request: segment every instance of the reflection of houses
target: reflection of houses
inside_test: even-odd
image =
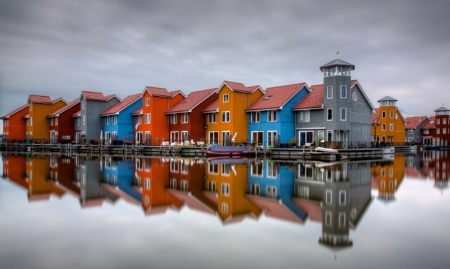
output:
[[[5,142],[11,142],[9,143],[20,141],[24,141],[26,137],[25,138],[26,128],[26,123],[25,118],[29,112],[29,106],[30,105],[26,104],[11,112],[1,117],[0,117],[3,121],[3,134],[2,141]]]
[[[24,189],[29,190],[29,182],[25,179],[27,178],[26,169],[26,159],[25,155],[6,154],[2,154],[3,168],[3,172],[2,177],[16,184]]]
[[[442,190],[448,188],[448,178],[450,174],[450,156],[448,151],[437,151],[435,157],[435,171],[434,173],[435,177],[435,181],[434,186],[439,189]]]
[[[352,241],[349,237],[349,229],[357,226],[363,214],[367,209],[371,201],[370,166],[370,162],[345,162],[341,163],[299,163],[297,167],[297,174],[295,178],[294,200],[296,204],[310,215],[310,219],[314,221],[322,221],[322,237],[318,240],[322,244],[333,247],[337,247],[352,246]]]
[[[277,147],[281,144],[287,145],[291,141],[295,139],[294,129],[295,125],[295,115],[292,111],[293,107],[309,92],[308,86],[304,83],[280,86],[268,88],[261,97],[247,108],[249,127],[249,137],[253,143],[265,146],[273,146]]]
[[[175,197],[190,209],[209,214],[215,214],[217,206],[213,201],[209,199],[204,191],[205,173],[204,163],[199,160],[184,158],[172,158],[170,161],[169,186],[167,192]]]
[[[382,162],[378,163],[372,167],[372,174],[374,179],[377,183],[374,187],[378,189],[378,199],[387,202],[395,200],[395,194],[404,178],[405,172],[405,156],[403,155],[397,154],[392,162]]]
[[[248,164],[244,163],[218,163],[209,161],[205,166],[206,175],[205,188],[208,196],[216,205],[218,215],[225,225],[242,221],[246,218],[256,218],[261,213],[261,209],[259,208],[250,201],[246,195],[247,189],[247,183],[248,173],[247,175]]]
[[[169,164],[170,160],[167,158],[146,158],[135,158],[135,166],[134,181],[133,185],[141,187],[140,188],[142,200],[141,201],[144,213],[147,215],[164,213],[169,209],[173,209],[177,210],[182,206],[182,202],[168,192],[166,188],[169,184]]]
[[[141,108],[142,102],[141,94],[136,94],[128,96],[118,103],[105,111],[101,115],[103,122],[103,130],[102,139],[105,143],[109,144],[117,140],[126,141],[134,141],[134,135],[135,125],[133,120],[132,113],[137,109]]]
[[[266,161],[258,161],[250,164],[250,169],[247,192],[247,196],[249,200],[260,208],[264,212],[265,216],[286,221],[303,224],[307,216],[307,215],[303,210],[296,206],[292,199],[294,194],[294,171],[288,165],[282,165],[278,162]]]
[[[50,158],[49,179],[55,183],[58,187],[62,189],[66,192],[78,198],[80,197],[81,190],[79,185],[76,180],[75,165],[75,158],[67,156],[60,156],[51,154]]]

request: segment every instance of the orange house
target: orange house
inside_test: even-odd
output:
[[[24,119],[29,113],[29,106],[30,105],[26,104],[11,112],[5,115],[0,118],[3,120],[3,124],[4,140],[10,143],[13,142],[20,142],[26,139],[25,133],[26,135],[26,123]]]
[[[148,145],[161,145],[161,141],[169,141],[169,119],[166,114],[167,111],[175,105],[185,99],[185,96],[180,90],[169,92],[164,88],[151,87],[147,86],[142,95],[142,112],[141,122],[137,121],[135,126],[136,139],[136,143]],[[133,115],[137,115],[134,112]]]
[[[49,96],[30,95],[28,101],[29,109],[29,113],[26,117],[27,121],[26,128],[26,139],[47,143],[50,139],[50,123],[47,118],[47,116],[56,110],[68,104],[63,99],[59,98],[55,100],[51,100]]]
[[[229,145],[233,144],[248,143],[248,117],[246,110],[251,104],[264,94],[264,93],[260,86],[252,86],[248,87],[241,83],[236,82],[224,81],[217,91],[218,93],[218,101],[207,107],[203,112],[207,115],[206,124],[206,139],[208,144]]]
[[[406,138],[405,133],[405,129],[406,121],[400,112],[396,105],[397,100],[391,97],[387,96],[379,100],[378,99],[379,106],[372,115],[372,133],[373,141],[377,142],[386,143],[404,143]]]

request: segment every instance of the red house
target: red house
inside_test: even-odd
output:
[[[75,123],[73,115],[80,110],[80,100],[77,98],[70,102],[65,106],[48,115],[47,118],[49,120],[50,132],[50,143],[69,143],[74,140],[75,136]]]
[[[1,117],[3,121],[3,131],[4,133],[3,140],[10,143],[17,142],[23,142],[26,138],[26,121],[25,117],[29,114],[29,106],[30,105],[26,104],[7,114]]]

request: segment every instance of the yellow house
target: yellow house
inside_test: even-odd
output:
[[[372,116],[372,136],[374,142],[387,143],[405,143],[405,129],[406,121],[400,112],[396,105],[397,100],[389,96],[386,96],[378,101],[380,107],[376,109]]]
[[[224,81],[217,91],[218,95],[218,100],[205,109],[204,112],[206,115],[206,140],[208,144],[229,145],[235,145],[248,142],[248,117],[246,111],[247,107],[249,106],[265,93],[260,86],[252,86],[248,87],[241,83],[236,82]]]

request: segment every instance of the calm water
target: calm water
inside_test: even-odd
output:
[[[280,162],[268,160],[252,160],[212,161],[182,157],[124,159],[105,157],[34,155],[1,155],[0,167],[3,176],[0,180],[0,268],[448,268],[450,261],[450,192],[447,187],[450,164],[448,152],[420,152],[413,155],[399,155],[387,160],[329,163],[311,162]]]

